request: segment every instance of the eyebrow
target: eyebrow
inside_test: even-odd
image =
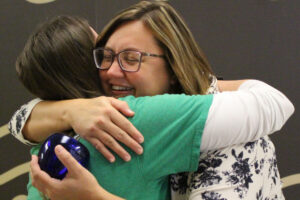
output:
[[[125,48],[119,51],[119,52],[124,51],[130,50],[135,51],[144,52],[144,51],[137,48],[131,47],[127,47],[129,48]],[[104,47],[104,48],[112,51],[115,53],[116,53],[112,48],[105,46]]]

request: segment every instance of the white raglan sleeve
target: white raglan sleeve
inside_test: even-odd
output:
[[[17,139],[21,142],[27,145],[33,145],[37,144],[25,139],[23,136],[22,132],[23,128],[31,113],[36,104],[42,101],[41,99],[37,98],[36,98],[25,104],[20,107],[13,115],[11,119],[8,124],[8,128],[11,134]]]
[[[218,149],[236,144],[249,142],[257,139],[263,136],[271,134],[281,129],[288,119],[294,112],[294,106],[286,96],[278,90],[263,82],[256,80],[248,80],[241,85],[237,91],[227,92],[223,92],[215,95],[211,106],[208,115],[203,133],[200,150],[203,152],[210,150]]]

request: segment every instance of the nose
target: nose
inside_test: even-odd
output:
[[[107,71],[107,75],[109,75],[109,76],[117,78],[124,77],[124,72],[121,68],[117,60],[117,58],[115,58],[112,64],[108,70]]]

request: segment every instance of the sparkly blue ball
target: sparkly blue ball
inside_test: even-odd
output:
[[[75,139],[69,136],[60,133],[56,133],[47,138],[47,139],[42,145],[38,154],[38,162],[41,169],[46,172],[52,177],[60,180],[64,178],[67,173],[67,170],[65,166],[60,162],[56,155],[54,150],[55,146],[59,144],[63,146],[66,150],[70,152],[71,154],[82,166],[87,167],[88,162],[90,157],[89,154],[88,150],[85,146]]]

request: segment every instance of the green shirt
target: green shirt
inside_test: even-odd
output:
[[[135,111],[134,117],[129,119],[144,136],[145,140],[143,144],[144,152],[141,156],[137,155],[125,147],[132,156],[131,162],[126,162],[117,157],[116,162],[112,164],[107,161],[93,146],[83,139],[79,139],[88,149],[90,153],[89,171],[95,176],[101,186],[112,193],[127,199],[159,200],[164,199],[170,199],[169,181],[168,176],[171,174],[186,171],[194,171],[197,169],[200,152],[200,148],[201,138],[210,106],[211,106],[213,95],[197,95],[193,96],[179,95],[166,95],[168,94],[151,97],[145,97],[135,98],[131,96],[120,99],[127,102],[130,108]],[[29,182],[28,189],[28,199],[37,199],[38,194],[35,188]],[[33,147],[32,153],[38,153],[38,147]]]

